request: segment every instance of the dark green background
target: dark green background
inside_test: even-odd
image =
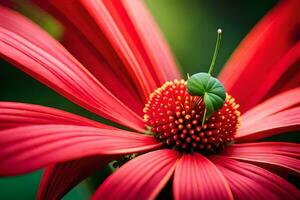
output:
[[[188,73],[192,74],[201,71],[207,71],[211,60],[216,37],[216,31],[219,27],[223,29],[223,38],[220,52],[216,68],[214,73],[217,74],[238,44],[257,22],[277,1],[273,0],[267,0],[263,1],[259,0],[245,1],[221,0],[148,0],[147,1],[151,11],[157,20],[171,47],[181,67],[184,74]],[[97,117],[82,109],[73,104],[25,74],[1,60],[0,81],[0,101],[17,101],[45,105],[58,108],[82,115],[97,119]],[[0,199],[6,200],[13,199],[34,199],[39,183],[41,175],[41,171],[23,176],[11,178],[0,178]],[[87,199],[91,192],[91,186],[93,182],[90,180],[83,183],[71,191],[64,199]],[[56,27],[51,27],[47,24],[48,28],[52,29]],[[100,173],[98,180],[102,178]]]

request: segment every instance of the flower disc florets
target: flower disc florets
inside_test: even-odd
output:
[[[149,100],[144,109],[144,119],[147,125],[156,138],[164,142],[168,147],[177,149],[186,152],[196,151],[206,153],[210,153],[218,150],[224,148],[225,145],[233,141],[238,127],[240,112],[237,110],[239,106],[231,96],[227,95],[224,105],[220,110],[214,113],[202,124],[203,117],[205,108],[202,97],[192,96],[187,92],[186,81],[183,80],[167,81],[164,85],[154,91],[150,96]]]

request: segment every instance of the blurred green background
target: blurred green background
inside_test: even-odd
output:
[[[216,31],[219,27],[223,29],[223,35],[221,48],[217,62],[217,66],[214,73],[217,74],[223,65],[243,38],[266,12],[276,4],[277,0],[251,0],[253,1],[220,0],[147,0],[150,9],[157,20],[171,47],[184,74],[188,73],[192,74],[201,71],[207,71],[210,63],[216,38]],[[44,105],[58,108],[95,119],[99,118],[73,104],[30,77],[5,62],[1,59],[0,64],[0,101],[14,101],[25,102]],[[28,175],[11,178],[0,178],[0,199],[6,200],[19,199],[35,199],[35,195],[38,187],[41,176],[41,171],[39,171]],[[99,173],[97,178],[87,180],[72,190],[64,199],[86,199],[90,196],[93,186],[107,175],[108,171]],[[58,38],[59,34],[59,28],[47,17],[39,22]],[[23,10],[27,15],[29,10]],[[26,8],[29,5],[22,5]],[[35,14],[34,18],[39,18]]]

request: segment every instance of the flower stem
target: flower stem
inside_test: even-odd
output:
[[[206,118],[207,108],[205,107],[202,121],[202,126],[205,122]]]
[[[215,65],[217,56],[218,54],[221,41],[222,30],[220,29],[218,29],[217,32],[217,39],[215,48],[213,56],[210,67],[208,73],[208,74],[212,75],[211,74]]]
[[[216,63],[216,59],[219,51],[221,40],[222,31],[223,30],[219,29],[217,31],[217,39],[215,48],[213,56],[210,67],[208,73],[210,76],[212,72]],[[202,126],[205,123],[207,111],[207,108],[205,107],[204,113],[202,121]]]

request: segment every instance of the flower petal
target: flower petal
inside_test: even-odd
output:
[[[98,128],[70,125],[36,125],[34,126],[28,126],[0,131],[0,175],[13,175],[20,174],[32,171],[48,165],[94,155],[120,155],[146,151],[155,149],[161,146],[154,137],[127,131],[121,130],[102,129]]]
[[[164,83],[169,80],[180,79],[180,74],[177,68],[175,61],[171,52],[154,20],[150,13],[146,7],[143,1],[135,0],[127,0],[123,1],[113,0],[105,0],[104,3],[110,12],[116,23],[124,36],[127,38],[126,41],[132,41],[132,46],[142,57],[145,61],[147,66],[151,71],[153,78],[158,80],[159,85],[165,84]]]
[[[88,13],[102,31],[112,47],[121,59],[127,69],[130,73],[133,78],[138,82],[138,86],[140,86],[140,91],[144,96],[144,100],[148,99],[149,94],[158,86],[153,79],[152,75],[145,62],[139,53],[135,47],[134,49],[134,43],[124,36],[119,26],[113,18],[105,4],[104,1],[82,0],[82,4]]]
[[[291,79],[295,78],[300,79],[299,72],[300,72],[299,68],[300,56],[300,42],[299,42],[289,50],[268,73],[264,75],[264,78],[253,94],[249,97],[247,101],[247,105],[249,108],[254,106],[258,103],[262,101],[263,99],[267,99],[268,97],[273,96],[279,93],[282,87],[287,86]],[[299,82],[289,86],[291,88],[285,88],[285,90],[299,86],[300,82]]]
[[[126,72],[122,71],[121,67],[117,70],[115,70],[109,65],[98,51],[90,44],[88,40],[80,34],[76,28],[70,28],[67,26],[63,36],[62,43],[66,49],[88,69],[93,75],[102,84],[113,94],[130,108],[138,114],[143,115],[142,110],[144,106],[144,103],[134,84],[129,81],[130,77]],[[80,49],[80,51],[77,50]]]
[[[238,130],[236,137],[236,141],[239,142],[252,141],[268,137],[274,135],[286,132],[296,131],[300,129],[300,107],[296,107],[286,110],[282,111],[267,117],[262,118],[259,122],[248,125],[244,125],[241,123],[242,124],[240,128]]]
[[[39,189],[37,196],[37,199],[44,200],[60,199],[70,190],[76,185],[90,175],[94,173],[102,168],[107,165],[109,161],[114,158],[109,159],[104,157],[89,157],[81,159],[70,161],[63,163],[47,167],[46,168],[43,174]]]
[[[299,154],[300,144],[288,143],[283,143],[279,142],[277,143],[261,142],[263,143],[243,144],[236,144],[226,148],[221,155],[235,159],[249,162],[258,163],[268,164],[277,166],[289,171],[293,171],[300,175],[300,165]]]
[[[0,130],[11,128],[15,128],[21,126],[26,126],[42,124],[63,124],[89,126],[102,128],[109,129],[116,129],[114,128],[97,122],[71,113],[56,109],[48,107],[30,104],[13,102],[0,102]]]
[[[193,155],[189,154],[184,154],[178,164],[175,171],[173,187],[174,199],[178,200],[183,199],[229,199],[233,199],[231,191],[227,182],[223,176],[214,164],[201,154],[195,153]]]
[[[123,66],[118,65],[118,70],[124,67],[136,84],[141,86],[140,91],[147,87],[143,85],[148,83],[151,88],[151,92],[156,87],[162,84],[168,80],[179,79],[180,75],[173,57],[169,49],[151,15],[145,6],[141,1],[96,1],[90,1],[74,2],[62,5],[59,1],[52,0],[48,2],[56,9],[55,11],[65,16],[77,27],[105,58],[109,63],[112,57],[119,59]],[[89,20],[94,25],[89,27],[90,31],[86,31],[86,20],[83,21],[84,18]],[[49,10],[49,6],[45,4],[41,6]],[[101,22],[103,18],[110,23]],[[145,76],[146,80],[141,79],[140,76]],[[86,10],[80,8],[83,4]],[[93,12],[98,9],[103,12]],[[66,8],[71,12],[64,12]],[[108,45],[111,51],[109,53],[107,47]],[[117,63],[110,63],[114,67]],[[65,25],[65,20],[62,20]],[[127,65],[129,61],[131,64]],[[139,65],[135,66],[137,62]],[[53,9],[50,11],[53,13]]]
[[[250,178],[241,175],[235,172],[221,166],[216,165],[218,168],[226,178],[234,195],[235,199],[250,199],[263,200],[268,198],[273,199],[277,199],[276,196],[261,185],[257,183],[253,180]]]
[[[213,156],[212,160],[228,181],[231,188],[236,199],[286,199],[295,200],[300,198],[300,194],[299,190],[289,183],[280,177],[264,169],[248,163],[240,162],[235,160],[220,156]]]
[[[63,44],[72,54],[74,56],[111,92],[118,98],[132,109],[140,113],[144,105],[136,90],[132,84],[127,81],[126,74],[119,69],[118,71],[113,71],[109,64],[104,60],[103,56],[100,55],[88,41],[87,39],[80,34],[72,24],[68,23],[64,23],[64,27]],[[6,25],[20,35],[28,40],[36,40],[43,44],[46,49],[51,50],[51,45],[43,42],[42,38],[38,37],[32,37],[32,35],[39,35],[44,33],[39,30],[34,30],[30,29],[31,22],[22,16],[15,15],[12,13],[1,12],[0,17],[3,21],[3,24]],[[48,2],[45,1],[39,1],[40,4],[44,4]],[[51,53],[56,53],[56,50]]]
[[[243,126],[256,124],[264,118],[279,112],[280,111],[293,107],[300,103],[300,87],[296,87],[298,88],[292,89],[277,95],[265,101],[243,114],[242,113],[241,120],[241,125]]]
[[[22,24],[23,20],[19,20],[19,15],[3,7],[0,7],[0,13],[4,13],[11,16],[11,18],[16,17],[15,26],[10,26],[9,23],[4,23],[5,20],[0,20],[0,54],[6,59],[11,62],[24,71],[42,82],[74,102],[99,115],[136,130],[142,131],[144,126],[141,117],[136,114],[120,101],[111,93],[76,60],[58,43],[45,33],[39,34],[43,31],[33,24],[29,22]],[[40,39],[33,39],[29,40],[18,33],[15,29],[27,25],[25,30],[36,33],[35,37]]]
[[[294,157],[300,157],[300,144],[284,142],[257,142],[253,143],[235,144],[234,145],[225,150],[226,154],[230,154],[233,150],[233,152],[239,151],[237,152],[242,153],[246,154],[249,153],[254,153],[271,154],[275,153],[279,155],[284,155]]]
[[[94,195],[92,199],[124,199],[125,196],[127,200],[128,199],[154,199],[168,181],[172,175],[179,157],[180,156],[178,152],[173,150],[164,149],[151,152],[137,157],[127,163],[118,170],[107,179],[105,181],[99,188]]]
[[[70,0],[62,5],[61,1],[55,0],[50,0],[44,1],[34,0],[32,1],[53,15],[63,24],[66,30],[66,34],[64,36],[63,44],[79,59],[85,64],[94,72],[99,71],[96,66],[90,66],[92,60],[100,62],[107,63],[107,65],[101,65],[106,74],[113,73],[124,85],[130,92],[137,92],[140,88],[137,81],[130,74],[127,70],[122,61],[106,38],[102,31],[83,7],[80,1]],[[87,54],[91,52],[91,56],[85,57],[79,52],[77,47],[81,46],[84,50],[88,50]],[[102,77],[101,72],[98,78],[106,80],[108,77]],[[143,96],[139,94],[138,102],[142,100]]]
[[[300,2],[296,0],[291,0],[289,1],[282,1],[269,12],[255,27],[242,42],[225,66],[219,77],[224,84],[228,92],[235,97],[241,106],[241,111],[245,111],[249,109],[251,105],[247,103],[249,99],[253,95],[263,82],[266,76],[280,60],[299,40],[298,34],[299,32],[300,15],[298,9],[300,5]],[[289,64],[284,67],[291,67]]]
[[[117,8],[118,12],[115,12],[117,7],[109,5],[121,5],[122,2],[118,1],[95,1],[91,0],[85,1],[68,1],[68,3],[61,4],[61,2],[56,0],[51,0],[46,3],[47,5],[41,5],[53,13],[53,7],[55,13],[59,13],[61,21],[64,23],[66,20],[72,23],[94,47],[110,65],[115,72],[126,72],[129,76],[139,92],[145,103],[148,98],[149,94],[160,85],[158,76],[162,77],[162,69],[159,73],[158,68],[151,65],[154,60],[146,54],[148,53],[146,43],[143,43],[142,37],[138,30],[134,25],[132,18],[127,11],[122,13],[122,17],[119,16],[120,7]],[[160,52],[168,52],[167,48],[161,51],[157,50],[157,54]],[[171,60],[169,55],[162,60]],[[155,44],[156,48],[158,49],[163,45]],[[172,69],[167,73],[171,74]],[[139,11],[142,12],[146,9]]]

